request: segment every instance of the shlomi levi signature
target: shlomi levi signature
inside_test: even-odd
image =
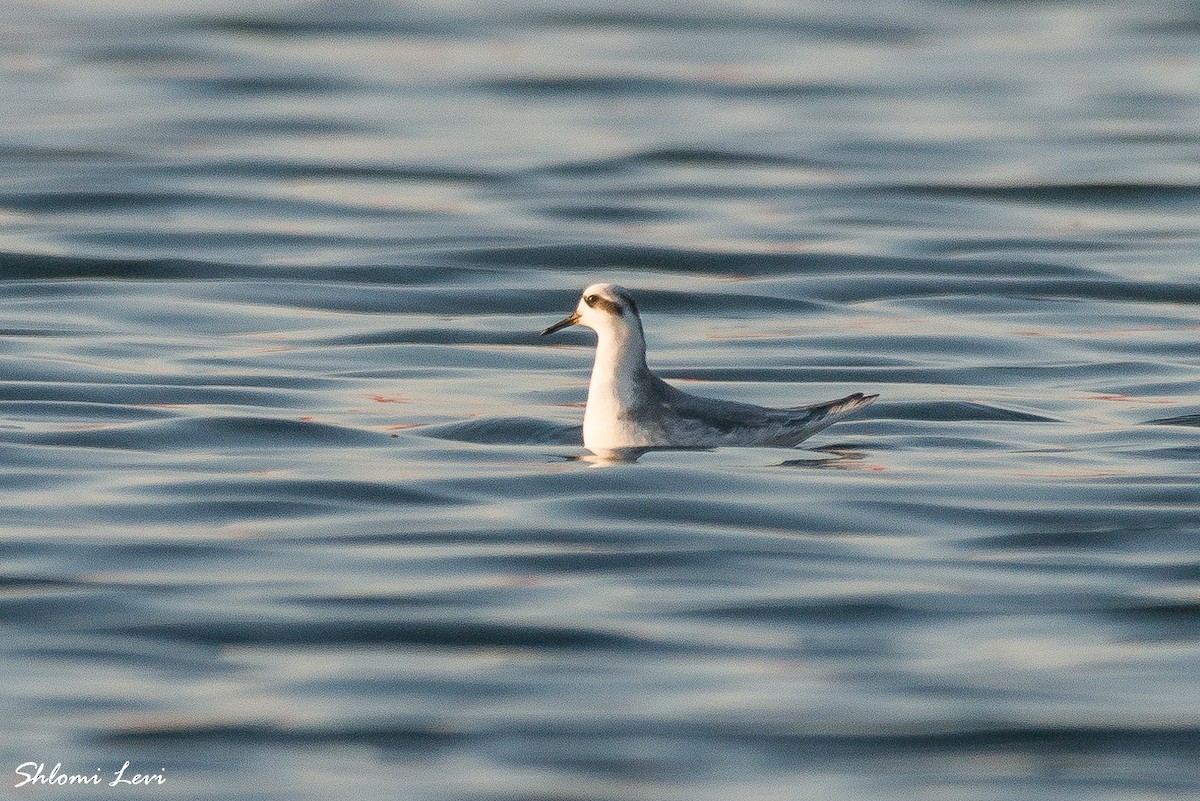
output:
[[[30,761],[20,764],[14,771],[20,778],[13,788],[42,785],[53,786],[78,785],[97,785],[106,784],[108,787],[162,785],[166,783],[165,772],[146,774],[130,772],[130,762],[125,761],[121,768],[111,774],[113,778],[109,781],[98,769],[90,774],[62,773],[62,764],[57,762],[47,774],[44,763]]]

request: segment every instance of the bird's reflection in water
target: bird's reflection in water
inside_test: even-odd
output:
[[[845,470],[868,469],[877,469],[866,461],[867,452],[847,446],[834,445],[804,450],[808,457],[786,460],[774,466],[782,467]],[[571,455],[561,457],[568,461],[583,462],[592,467],[601,467],[635,463],[644,455],[651,452],[713,452],[715,448],[653,447],[605,450]]]
[[[797,468],[843,470],[865,470],[878,469],[866,461],[867,452],[839,444],[805,450],[812,457],[786,460],[776,466]]]
[[[567,460],[587,463],[593,467],[600,467],[637,462],[644,454],[651,452],[706,452],[713,451],[713,448],[665,447],[643,447],[641,448],[631,448],[611,449],[566,456]]]

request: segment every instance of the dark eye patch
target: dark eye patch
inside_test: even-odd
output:
[[[623,316],[624,311],[620,304],[601,296],[595,295],[589,295],[583,299],[590,307],[599,308],[609,313],[619,317]]]

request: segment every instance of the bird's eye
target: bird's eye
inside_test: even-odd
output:
[[[598,298],[593,293],[592,295],[588,295],[584,298],[584,302],[590,307],[594,307]]]

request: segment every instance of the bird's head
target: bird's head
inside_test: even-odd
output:
[[[610,333],[622,338],[634,332],[641,336],[641,323],[637,306],[628,290],[618,285],[609,283],[598,283],[585,288],[573,313],[542,331],[540,335],[547,335],[572,325],[579,324],[592,329],[602,336]]]

